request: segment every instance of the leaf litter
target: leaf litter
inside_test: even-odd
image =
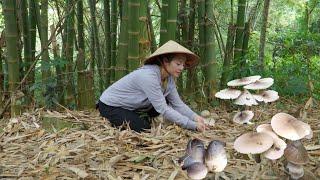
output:
[[[0,179],[108,179],[112,180],[129,179],[188,179],[186,172],[181,170],[177,161],[184,153],[187,142],[193,138],[199,138],[207,144],[214,139],[226,142],[226,148],[228,155],[228,165],[220,179],[280,179],[286,176],[283,157],[279,160],[273,162],[265,159],[259,164],[255,162],[253,158],[237,153],[233,148],[233,142],[240,135],[249,131],[254,131],[256,126],[263,123],[269,123],[272,116],[281,111],[275,103],[264,107],[253,107],[252,110],[256,112],[252,125],[243,126],[232,122],[233,112],[222,108],[210,109],[214,116],[215,124],[203,133],[193,132],[165,122],[160,118],[155,119],[151,130],[140,134],[129,130],[121,130],[111,127],[106,120],[99,116],[98,112],[78,111],[69,111],[61,112],[38,109],[32,112],[28,112],[18,117],[7,120],[0,135]],[[306,172],[312,172],[318,179],[320,175],[320,122],[320,108],[309,108],[307,112],[294,112],[299,109],[298,105],[287,105],[285,111],[291,114],[303,114],[304,121],[312,127],[314,134],[312,139],[303,141],[311,160],[305,167]],[[44,128],[41,120],[45,118],[50,118],[54,120],[60,120],[72,123],[72,127],[58,128],[54,127]],[[209,173],[206,179],[213,179],[215,174]],[[287,104],[294,104],[291,102],[281,102]]]

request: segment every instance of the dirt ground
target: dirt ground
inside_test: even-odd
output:
[[[187,141],[193,138],[198,138],[204,141],[206,145],[212,140],[217,139],[226,142],[226,148],[228,155],[228,164],[223,173],[216,175],[210,171],[206,179],[250,179],[288,179],[283,165],[284,157],[273,162],[262,157],[262,163],[257,163],[246,155],[237,153],[233,148],[233,142],[240,135],[246,132],[254,131],[259,124],[270,123],[272,116],[279,112],[284,112],[294,115],[310,125],[313,131],[313,138],[302,140],[309,154],[310,162],[305,166],[306,179],[310,179],[312,174],[315,179],[320,179],[320,111],[318,106],[304,110],[304,105],[295,104],[283,99],[276,103],[252,108],[255,114],[252,125],[240,125],[233,123],[231,119],[235,112],[222,108],[210,109],[211,115],[215,120],[215,125],[203,133],[193,132],[168,123],[156,120],[150,132],[138,134],[129,130],[120,131],[110,126],[97,112],[73,111],[66,110],[62,112],[48,111],[41,109],[31,112],[25,113],[20,117],[2,120],[0,134],[0,179],[112,179],[188,179],[186,172],[181,169],[177,161],[185,152]]]

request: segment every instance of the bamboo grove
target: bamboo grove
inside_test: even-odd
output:
[[[169,40],[175,40],[196,53],[202,58],[199,67],[186,71],[178,82],[178,88],[180,92],[187,96],[195,99],[200,98],[210,101],[214,100],[214,94],[231,78],[237,77],[249,74],[246,61],[249,45],[250,34],[257,20],[257,14],[262,11],[262,19],[260,33],[259,51],[257,60],[258,68],[261,72],[265,69],[264,54],[270,0],[260,0],[254,1],[241,0],[224,2],[224,7],[229,10],[223,15],[216,14],[217,5],[222,1],[206,0],[49,0],[1,0],[2,17],[4,26],[0,41],[0,95],[1,99],[0,112],[2,117],[6,111],[14,117],[27,109],[38,107],[54,108],[58,106],[74,109],[93,109],[100,93],[118,79],[142,65],[144,59],[158,47]],[[219,24],[220,19],[224,19],[227,28],[224,32]]]

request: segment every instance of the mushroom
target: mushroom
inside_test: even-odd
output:
[[[227,89],[220,90],[220,91],[215,94],[215,98],[216,97],[220,99],[235,99],[239,97],[241,93],[241,91],[236,89],[227,88]]]
[[[281,139],[274,133],[270,124],[261,124],[256,128],[257,132],[262,132],[266,133],[272,137],[273,139],[273,143],[272,147],[262,154],[268,159],[273,160],[274,160],[278,159],[282,157],[284,153],[284,149],[285,149],[287,145],[286,145],[285,141],[284,141]]]
[[[268,90],[261,93],[262,94],[253,95],[253,96],[257,101],[262,102],[262,101],[266,103],[271,102],[273,102],[277,100],[278,98],[279,100],[279,97],[278,92],[277,92],[273,90]]]
[[[274,81],[272,78],[262,78],[264,79],[260,79],[256,81],[253,83],[249,84],[243,87],[246,89],[257,90],[266,89],[273,85]]]
[[[218,140],[214,140],[210,142],[207,148],[205,155],[205,163],[208,168],[209,171],[220,172],[222,172],[226,166],[227,164],[227,155],[225,149],[226,144],[225,143]]]
[[[303,165],[308,163],[309,161],[309,159],[307,151],[303,145],[299,140],[295,141],[291,141],[290,144],[289,142],[284,152],[284,155],[286,159],[288,162],[286,166],[287,169],[292,179],[297,179],[301,178],[304,174]]]
[[[236,151],[245,154],[259,154],[264,152],[268,150],[273,144],[273,140],[271,136],[266,133],[262,132],[250,132],[242,135],[237,138],[234,143],[234,147]]]
[[[187,169],[188,167],[197,162],[204,163],[205,149],[204,145],[202,141],[198,139],[193,139],[188,142],[186,150],[186,154],[178,160],[178,161],[180,165],[183,170]]]
[[[233,80],[228,82],[227,85],[233,87],[237,86],[241,86],[249,84],[254,82],[260,79],[262,77],[258,75],[254,75],[256,76],[243,77],[243,78]]]
[[[240,124],[254,124],[249,121],[253,118],[254,114],[252,111],[246,110],[244,111],[238,112],[234,115],[233,120],[233,122]]]
[[[234,101],[234,104],[241,105],[248,105],[246,106],[258,105],[258,104],[253,96],[248,90],[244,90],[240,96]]]
[[[204,110],[199,114],[203,117],[206,118],[210,117],[210,111],[208,110]]]
[[[303,138],[311,133],[311,129],[309,125],[303,122],[298,120],[294,117],[288,114],[284,113],[279,113],[275,115],[274,115],[271,120],[271,124],[273,131],[279,135],[280,136],[290,140],[298,140]]]
[[[206,166],[203,163],[197,162],[193,164],[187,168],[187,174],[191,180],[192,179],[195,180],[199,180],[205,178],[208,172],[208,170]]]

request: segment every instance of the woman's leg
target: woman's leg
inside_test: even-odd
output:
[[[99,102],[99,109],[101,116],[102,116],[108,119],[112,125],[118,127],[126,123],[128,123],[131,129],[135,131],[140,132],[145,129],[150,129],[151,127],[149,120],[144,118],[140,118],[138,114],[135,112],[125,109],[119,107],[115,107],[106,105],[100,101]]]

